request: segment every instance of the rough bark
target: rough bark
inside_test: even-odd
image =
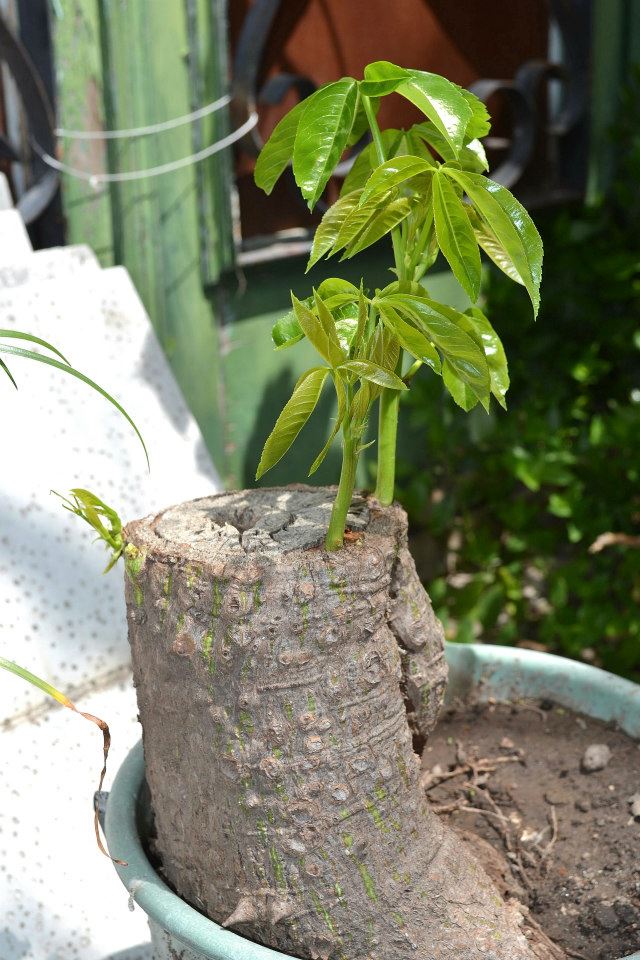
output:
[[[348,520],[351,533],[343,550],[328,554],[322,547],[333,491],[308,486],[225,494],[188,503],[128,526],[127,598],[135,681],[144,736],[145,760],[164,872],[178,893],[212,918],[250,938],[300,957],[334,960],[521,960],[532,957],[516,905],[506,905],[468,850],[429,809],[418,783],[419,767],[407,714],[422,737],[434,725],[446,681],[442,631],[407,550],[405,513],[397,506],[381,509],[374,500],[355,499]]]

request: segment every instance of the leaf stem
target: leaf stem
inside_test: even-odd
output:
[[[422,366],[424,361],[417,359],[411,365],[403,376],[402,378],[406,385],[411,380]]]
[[[342,466],[337,495],[333,504],[329,525],[325,540],[325,549],[329,551],[339,549],[343,544],[347,515],[352,501],[355,484],[358,455],[357,451],[358,439],[352,432],[352,423],[350,419],[346,419],[343,426],[343,447]],[[351,408],[351,398],[349,397],[347,409]]]
[[[395,483],[395,467],[397,432],[400,392],[384,388],[381,393],[379,406],[378,447],[377,479],[375,496],[384,506],[393,503]],[[379,162],[384,163],[386,158],[381,134],[369,97],[363,96],[363,105],[371,131]],[[391,232],[397,278],[401,280],[405,278],[405,253],[400,230],[396,228]],[[402,351],[395,372],[401,377]]]
[[[375,495],[382,505],[390,505],[394,498],[395,476],[395,462],[400,391],[384,388],[380,397],[379,408],[378,452],[378,468]]]
[[[380,164],[384,163],[386,159],[383,141],[371,102],[370,98],[363,95],[362,100],[364,109],[371,132],[377,155]],[[404,258],[404,254],[400,230],[396,227],[391,234],[394,253],[395,263],[398,279],[400,279],[403,272]]]

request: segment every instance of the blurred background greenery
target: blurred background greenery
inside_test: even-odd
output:
[[[400,461],[399,498],[410,512],[414,557],[450,639],[517,644],[577,657],[640,681],[640,543],[614,543],[590,553],[590,547],[606,532],[636,537],[640,530],[640,182],[640,70],[621,96],[620,118],[610,132],[619,162],[609,196],[594,206],[567,207],[536,217],[546,246],[541,312],[535,325],[522,292],[496,270],[488,271],[485,308],[502,337],[510,362],[511,386],[506,415],[495,405],[489,417],[480,408],[466,416],[443,391],[439,380],[423,376],[403,400],[413,439],[411,460]]]

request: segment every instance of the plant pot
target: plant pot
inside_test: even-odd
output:
[[[128,860],[128,865],[115,867],[132,900],[148,914],[156,960],[293,960],[285,954],[251,942],[209,920],[174,894],[151,866],[141,843],[146,810],[141,802],[144,773],[142,742],[130,752],[117,775],[107,804],[105,830],[112,855]],[[604,721],[614,721],[631,737],[640,737],[640,686],[590,666],[547,654],[496,646],[447,644],[447,657],[450,669],[448,697],[468,697],[471,693],[482,702],[489,699],[548,698],[562,706]],[[640,960],[639,952],[619,960]]]

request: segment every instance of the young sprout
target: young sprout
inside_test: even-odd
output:
[[[399,398],[422,365],[440,377],[456,403],[467,412],[480,403],[488,412],[491,395],[504,408],[509,381],[506,357],[498,335],[477,305],[481,289],[481,248],[503,272],[526,288],[537,315],[543,251],[541,239],[528,213],[506,188],[486,177],[487,163],[481,140],[491,129],[486,108],[475,96],[442,77],[380,61],[366,67],[362,81],[347,77],[319,89],[280,120],[256,161],[255,183],[268,194],[291,161],[297,185],[312,210],[342,154],[369,129],[373,141],[358,155],[343,184],[339,199],[328,209],[316,231],[307,269],[321,259],[341,252],[341,260],[351,258],[389,234],[393,245],[395,281],[371,293],[340,279],[325,280],[302,303],[292,295],[292,311],[274,325],[273,338],[277,350],[307,338],[325,363],[302,374],[264,447],[257,473],[258,479],[285,454],[315,408],[326,380],[332,380],[337,396],[337,418],[326,444],[310,468],[310,475],[317,469],[338,432],[342,430],[343,465],[325,545],[329,551],[341,546],[370,408],[378,402],[378,457],[376,497],[383,505],[393,502],[396,444]],[[442,253],[473,306],[463,312],[431,298],[422,279]],[[381,98],[395,92],[414,104],[425,118],[408,129],[379,129],[376,118]]]
[[[83,488],[75,488],[70,491],[71,499],[51,490],[62,502],[64,509],[81,518],[93,528],[97,534],[96,540],[102,540],[110,554],[109,561],[103,573],[109,572],[115,565],[123,552],[124,544],[122,533],[122,523],[118,514],[93,493]]]

